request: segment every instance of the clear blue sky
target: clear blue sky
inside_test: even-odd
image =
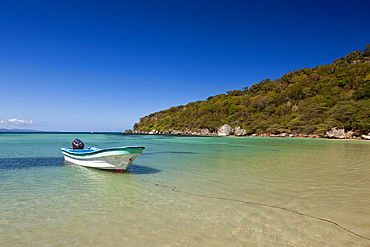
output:
[[[252,85],[264,79],[275,79],[290,71],[306,67],[311,68],[321,64],[328,64],[352,51],[364,49],[370,42],[370,0],[335,1],[331,0],[272,1],[214,0],[180,0],[150,1],[146,0],[128,1],[97,0],[93,1],[77,0],[56,1],[2,0],[0,7],[0,128],[18,128],[57,131],[123,131],[130,128],[142,117],[154,112],[204,99],[210,96]]]

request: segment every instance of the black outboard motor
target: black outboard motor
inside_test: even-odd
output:
[[[76,138],[72,143],[73,149],[84,149],[84,144],[80,139]]]

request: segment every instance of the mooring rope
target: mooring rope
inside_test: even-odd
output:
[[[261,206],[278,209],[287,211],[318,220],[332,224],[346,231],[351,234],[356,236],[370,241],[370,238],[368,237],[363,236],[353,231],[352,231],[345,227],[334,221],[315,216],[307,214],[294,210],[288,208],[261,203],[236,199],[223,197],[212,196],[195,193],[184,191],[179,191],[176,186],[171,186],[155,183],[156,187],[157,186],[172,188],[171,191],[179,193],[187,194],[195,196],[213,199],[232,201],[247,204],[249,204]]]
[[[229,201],[237,202],[247,204],[255,205],[272,208],[283,210],[294,213],[299,215],[304,216],[311,218],[328,223],[340,228],[349,233],[360,238],[365,239],[370,241],[370,238],[359,234],[353,231],[352,231],[345,227],[334,221],[304,213],[291,209],[279,206],[272,205],[268,204],[255,202],[251,201],[246,201],[237,199],[222,197],[205,195],[197,193],[190,192],[177,190],[177,187],[175,186],[166,185],[157,183],[143,179],[140,179],[143,181],[154,184],[157,186],[171,188],[171,191],[174,192],[186,194],[199,197],[214,199]],[[131,171],[134,175],[134,168],[132,165]]]
[[[353,231],[352,231],[345,227],[334,221],[319,217],[304,213],[298,211],[283,207],[261,203],[250,201],[246,201],[237,199],[222,197],[205,195],[191,192],[177,190],[177,186],[172,186],[156,183],[154,183],[157,186],[171,188],[171,191],[174,192],[186,194],[199,197],[214,199],[229,201],[237,202],[240,203],[256,205],[266,207],[278,209],[283,210],[294,213],[299,215],[304,216],[325,222],[336,226],[351,234],[360,238],[365,239],[370,241],[370,238],[359,234]],[[152,183],[152,182],[142,179],[140,180],[147,182]]]

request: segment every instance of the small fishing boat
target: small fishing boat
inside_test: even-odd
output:
[[[119,147],[103,149],[92,147],[83,150],[84,145],[79,139],[75,139],[72,143],[73,147],[72,149],[68,148],[61,148],[62,153],[64,156],[65,161],[86,167],[96,168],[100,169],[117,171],[124,172],[132,163],[139,155],[141,155],[145,147],[133,146],[123,147]]]

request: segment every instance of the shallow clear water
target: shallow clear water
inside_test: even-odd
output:
[[[112,134],[0,134],[0,246],[213,246],[370,246],[370,216],[368,212],[370,203],[370,142],[361,141],[242,137],[200,137]],[[64,163],[59,147],[69,147],[72,140],[77,137],[84,141],[86,146],[108,147],[138,145],[146,147],[144,154],[138,157],[127,173],[116,173],[80,167]]]

